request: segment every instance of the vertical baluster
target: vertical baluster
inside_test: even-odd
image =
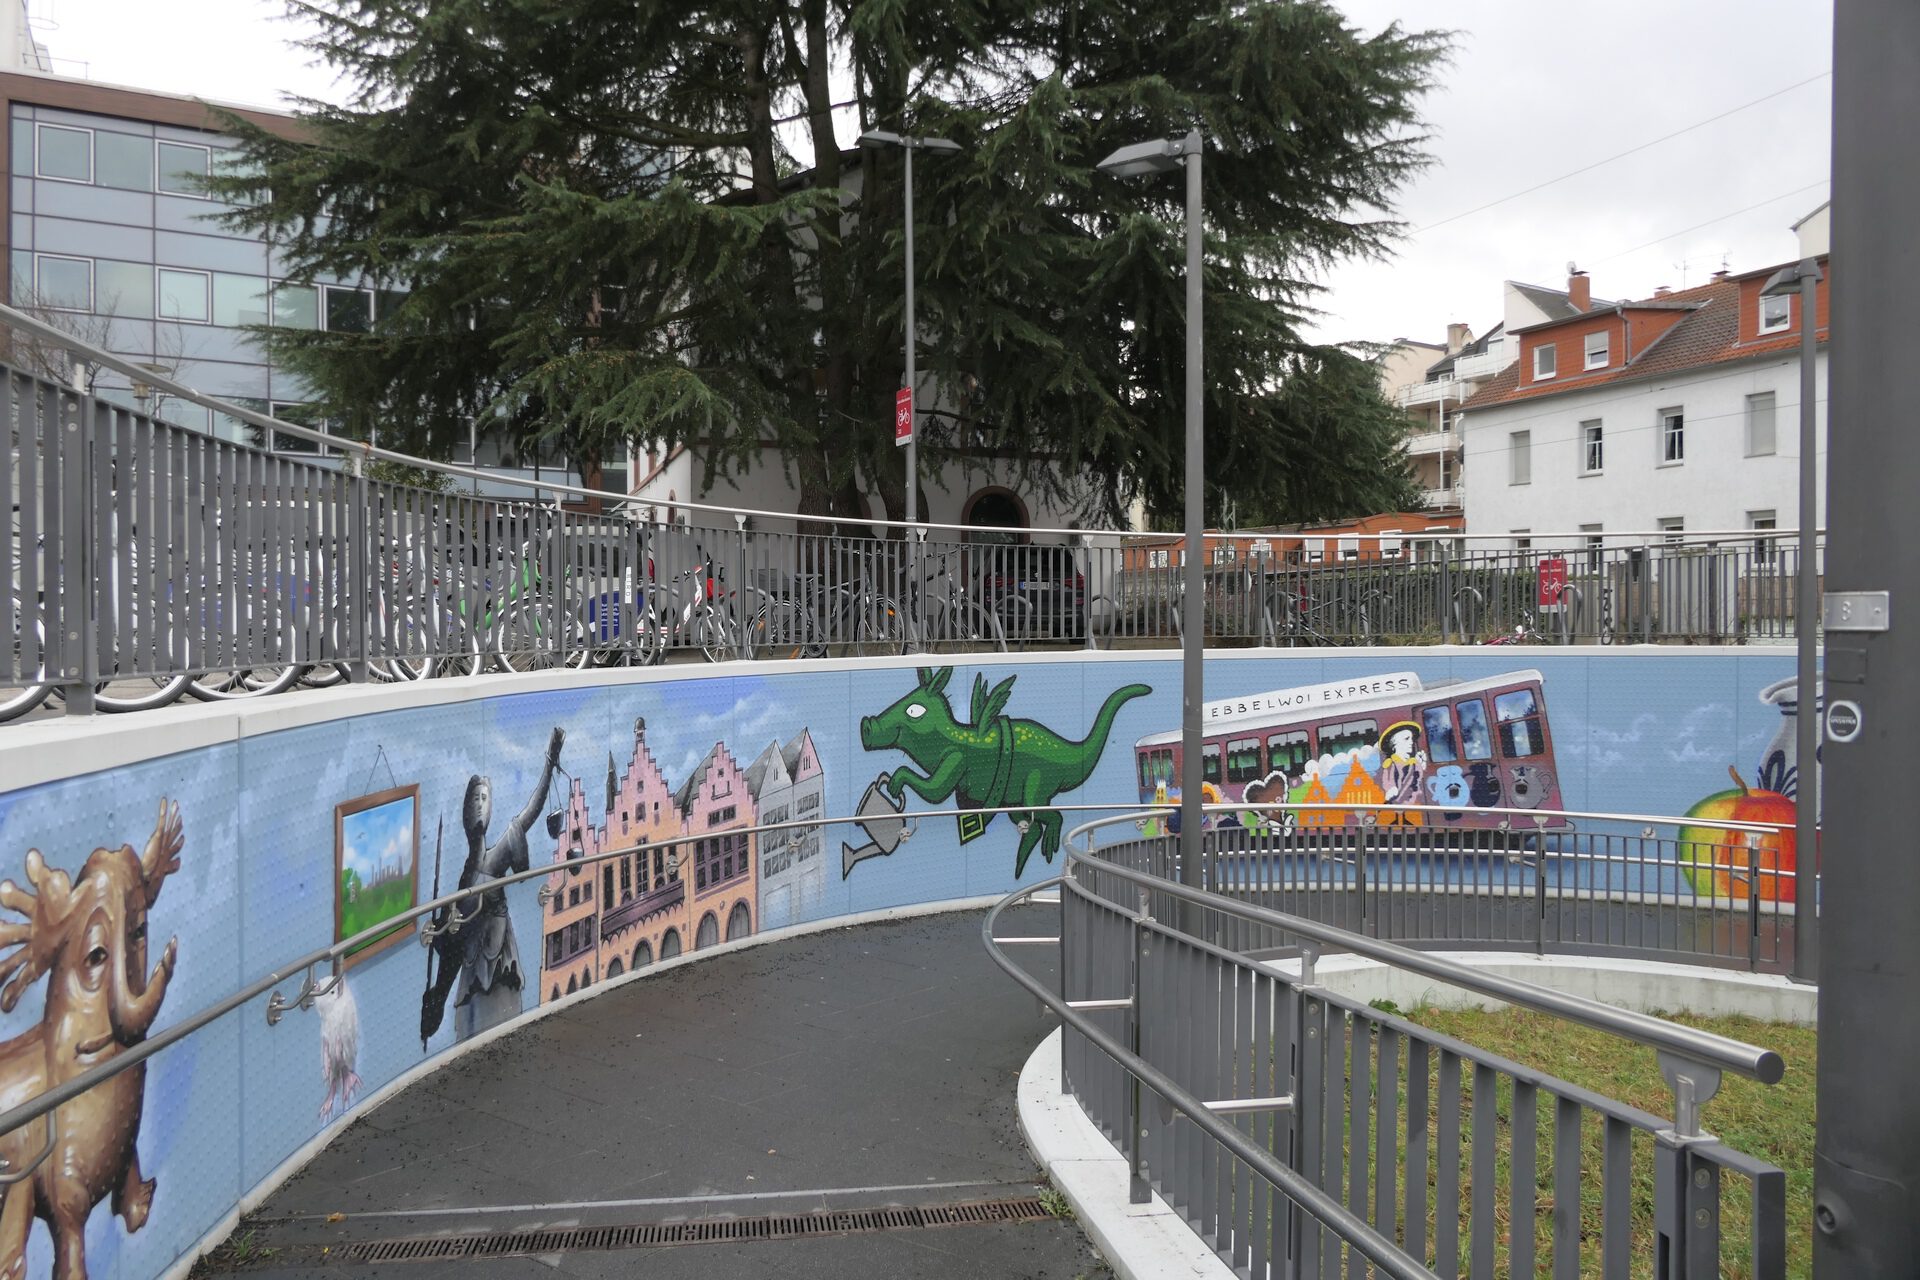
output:
[[[1427,1220],[1430,1122],[1432,1105],[1430,1091],[1430,1047],[1426,1041],[1414,1037],[1407,1044],[1407,1075],[1408,1097],[1406,1116],[1407,1135],[1404,1204],[1405,1247],[1414,1257],[1424,1260],[1427,1256]]]
[[[1473,1090],[1471,1120],[1471,1160],[1470,1275],[1477,1278],[1493,1276],[1497,1194],[1496,1163],[1499,1129],[1497,1115],[1498,1085],[1496,1073],[1491,1067],[1476,1065],[1473,1072]]]
[[[1556,1097],[1555,1102],[1554,1180],[1553,1187],[1553,1280],[1580,1280],[1582,1152],[1581,1145],[1582,1111],[1578,1102]]]

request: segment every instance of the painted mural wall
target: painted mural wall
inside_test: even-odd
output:
[[[438,894],[538,865],[553,873],[469,901],[462,926],[423,948],[413,925],[399,925],[354,952],[340,990],[269,1028],[258,1005],[221,1021],[61,1113],[60,1149],[31,1181],[0,1191],[0,1274],[148,1277],[163,1271],[284,1160],[385,1082],[489,1027],[674,956],[779,928],[878,909],[1000,893],[1058,867],[1063,833],[1085,817],[1062,806],[1178,799],[1166,749],[1180,723],[1178,661],[1118,655],[921,668],[673,673],[648,682],[496,696],[312,723],[0,795],[0,1105],[12,1105],[125,1050],[295,956],[370,928]],[[1455,654],[1400,650],[1328,657],[1223,656],[1208,662],[1210,784],[1223,798],[1454,805],[1432,821],[1472,824],[1476,807],[1507,804],[1721,817],[1787,813],[1795,792],[1789,655],[1747,652]],[[864,824],[753,834],[752,826],[858,813]],[[46,1136],[37,1128],[0,1139],[7,1160],[29,1159]],[[1004,807],[1017,812],[916,820],[920,811]],[[580,861],[603,850],[675,842],[592,866]],[[1333,810],[1247,821],[1347,822]],[[0,738],[0,755],[30,749],[27,726]]]

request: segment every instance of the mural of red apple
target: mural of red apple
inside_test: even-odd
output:
[[[1763,901],[1791,903],[1795,900],[1795,879],[1789,874],[1796,869],[1795,800],[1774,791],[1750,789],[1734,768],[1728,768],[1736,789],[1719,792],[1696,803],[1685,816],[1699,821],[1684,826],[1679,833],[1678,857],[1695,894],[1720,898],[1747,897],[1747,871],[1750,866],[1758,872],[1757,896]],[[1738,831],[1712,825],[1715,821],[1781,824],[1772,832]]]

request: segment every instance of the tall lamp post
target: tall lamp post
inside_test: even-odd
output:
[[[910,571],[917,577],[918,468],[917,463],[917,376],[914,289],[915,278],[914,249],[913,158],[916,149],[937,153],[957,153],[963,149],[950,139],[908,136],[886,131],[872,130],[862,133],[858,140],[863,147],[894,146],[902,149],[904,156],[904,309],[905,383],[908,394],[907,411],[905,516],[909,541]],[[917,647],[918,636],[909,635],[909,644]]]
[[[1794,907],[1793,979],[1811,983],[1818,978],[1817,919],[1817,881],[1819,804],[1817,752],[1820,738],[1822,702],[1817,671],[1818,569],[1816,539],[1817,515],[1816,399],[1817,285],[1823,275],[1814,257],[1775,271],[1762,288],[1762,297],[1799,295],[1801,333],[1799,451],[1799,518],[1796,616],[1796,889]]]
[[[1179,138],[1160,139],[1119,148],[1098,164],[1101,171],[1125,178],[1186,168],[1186,283],[1185,474],[1185,547],[1183,564],[1182,639],[1183,698],[1180,821],[1181,883],[1197,888],[1202,886],[1202,772],[1203,638],[1204,482],[1203,478],[1202,227],[1201,223],[1202,143],[1198,128]]]

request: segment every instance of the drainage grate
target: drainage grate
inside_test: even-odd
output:
[[[751,1242],[951,1226],[1032,1221],[1051,1216],[1038,1199],[1028,1198],[926,1206],[827,1211],[748,1218],[726,1217],[667,1223],[496,1233],[355,1243],[334,1250],[331,1257],[344,1262],[380,1263],[537,1255],[576,1251],[599,1251],[734,1242]]]

